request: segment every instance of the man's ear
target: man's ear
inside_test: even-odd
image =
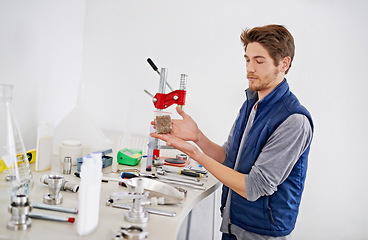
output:
[[[290,66],[291,58],[288,56],[284,57],[281,61],[280,65],[279,65],[280,67],[280,71],[285,73],[289,68]]]

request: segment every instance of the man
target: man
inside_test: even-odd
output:
[[[200,130],[194,120],[181,109],[177,108],[178,113],[182,116],[183,120],[173,120],[173,132],[169,134],[151,134],[155,137],[180,150],[202,165],[219,180],[223,183],[222,204],[221,208],[223,220],[221,225],[222,239],[291,239],[290,233],[294,229],[305,181],[308,156],[313,130],[313,124],[310,114],[290,91],[285,76],[290,68],[294,55],[294,41],[292,36],[285,27],[278,25],[269,25],[245,30],[241,35],[241,40],[244,46],[248,82],[250,87],[246,91],[247,99],[242,106],[226,143],[220,146],[210,141]],[[193,141],[201,150],[186,141]]]

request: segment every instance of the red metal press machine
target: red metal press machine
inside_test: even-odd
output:
[[[169,107],[174,104],[178,104],[177,105],[182,108],[185,104],[186,94],[187,74],[181,74],[180,81],[180,86],[178,90],[174,90],[167,81],[167,74],[168,70],[162,67],[160,72],[157,67],[149,57],[147,61],[156,73],[157,72],[160,76],[159,90],[154,96],[146,90],[144,90],[147,94],[151,96],[154,105],[157,111],[161,111]],[[147,166],[146,170],[151,172],[152,162],[152,157],[160,157],[160,150],[159,139],[154,138],[152,143],[150,138],[150,143],[154,146],[149,146],[149,150],[153,148],[153,156],[150,155],[150,153],[147,154]],[[165,91],[167,86],[170,88],[171,92],[166,94]]]

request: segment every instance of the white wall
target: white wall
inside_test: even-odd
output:
[[[85,82],[87,93],[87,106],[101,129],[123,131],[129,128],[132,133],[148,134],[149,122],[153,117],[153,105],[143,89],[155,93],[158,88],[158,76],[145,61],[150,56],[158,66],[168,68],[168,80],[173,87],[178,88],[180,72],[188,74],[187,110],[211,139],[220,144],[224,142],[244,97],[244,90],[247,86],[242,47],[238,36],[243,28],[274,23],[283,24],[293,33],[296,43],[296,56],[291,69],[287,77],[292,90],[310,111],[315,121],[315,134],[310,155],[308,175],[298,221],[294,234],[295,239],[368,239],[367,205],[368,195],[366,191],[368,163],[365,150],[368,118],[366,89],[368,85],[366,71],[368,51],[367,14],[368,4],[365,0],[347,1],[312,1],[271,0],[255,1],[175,1],[163,0],[143,1],[113,0],[65,1],[0,1],[0,82],[15,83],[14,106],[27,147],[35,147],[37,120],[53,118],[57,124],[74,106],[78,84],[81,79]]]
[[[71,0],[59,1],[37,0],[28,1],[20,0],[9,1],[0,0],[0,83],[14,84],[13,101],[13,106],[27,149],[36,148],[37,124],[39,120],[54,120],[56,125],[68,113],[75,104],[78,85],[81,78],[81,66],[83,45],[85,0],[75,1]]]

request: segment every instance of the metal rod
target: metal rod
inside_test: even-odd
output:
[[[42,204],[34,203],[30,205],[33,206],[31,207],[38,209],[50,210],[53,211],[62,212],[76,214],[78,213],[78,210],[75,208],[69,208],[57,206],[46,204]]]
[[[174,90],[166,80],[166,85],[168,86],[171,91],[175,91]]]
[[[168,70],[165,68],[161,68],[160,79],[159,89],[158,92],[161,93],[165,93],[167,80],[167,74]]]
[[[164,183],[173,184],[185,186],[197,189],[203,190],[207,189],[203,186],[197,186],[192,184],[179,182],[175,181],[165,180],[160,180],[162,179],[158,180]]]
[[[202,182],[198,182],[191,180],[182,179],[173,177],[161,176],[159,178],[166,180],[180,182],[187,183],[199,186],[203,186],[205,184]]]
[[[144,92],[153,98],[155,97],[149,92],[145,89],[144,88]]]
[[[149,208],[145,208],[145,210],[149,213],[160,215],[172,217],[176,216],[176,212],[161,210]],[[127,204],[112,204],[112,207],[124,209],[128,209],[128,210],[132,208],[132,206]]]
[[[162,93],[165,94],[167,79],[167,72],[168,72],[166,68],[161,68],[160,79],[160,81],[158,93]],[[160,143],[158,138],[154,138],[153,141],[153,149],[155,149],[159,150],[160,148]],[[160,111],[163,109],[158,109],[156,110]],[[147,160],[148,162],[148,157]],[[156,157],[158,157],[157,155]]]
[[[53,221],[64,222],[74,223],[75,219],[76,218],[68,217],[64,217],[52,215],[41,214],[33,213],[32,212],[28,214],[28,218],[29,217],[33,219],[49,220]]]

